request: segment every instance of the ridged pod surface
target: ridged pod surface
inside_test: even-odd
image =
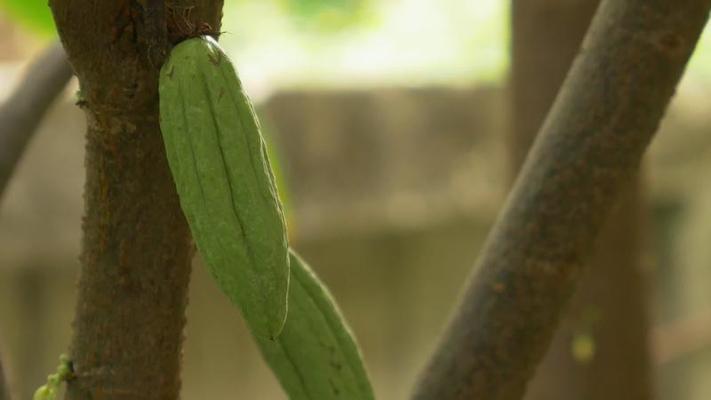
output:
[[[218,286],[241,310],[255,336],[272,339],[278,336],[283,328],[287,312],[287,296],[290,276],[286,227],[266,149],[253,108],[229,59],[211,37],[198,37],[186,40],[175,47],[160,72],[159,90],[160,102],[160,123],[169,163],[184,212],[199,250]]]
[[[284,328],[280,336],[275,340],[257,339],[263,355],[291,400],[318,400],[329,399],[352,400],[374,400],[374,395],[358,347],[351,332],[328,291],[308,266],[297,254],[290,250],[291,264],[291,286],[289,296],[289,314]]]

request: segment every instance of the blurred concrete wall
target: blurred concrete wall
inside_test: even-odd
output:
[[[293,243],[329,285],[360,340],[380,399],[403,399],[416,373],[430,351],[503,198],[504,178],[503,129],[505,120],[504,91],[495,88],[465,89],[440,88],[392,89],[365,91],[295,91],[276,94],[261,107],[264,125],[278,153],[288,184],[288,212]],[[67,348],[75,298],[74,285],[78,268],[83,174],[83,117],[69,96],[55,106],[23,160],[0,209],[0,353],[9,361],[15,388],[25,399],[55,367],[57,356]],[[659,320],[670,321],[685,316],[688,310],[707,310],[710,255],[705,245],[711,214],[711,190],[701,190],[711,145],[707,116],[680,100],[674,106],[650,155],[652,205],[656,218],[654,256],[659,259]],[[191,289],[185,352],[184,399],[285,399],[278,386],[262,362],[235,309],[220,294],[197,259]],[[684,357],[661,369],[662,399],[704,399],[709,390]],[[709,366],[708,353],[701,364]]]
[[[392,89],[368,92],[283,93],[271,98],[262,110],[270,138],[281,155],[280,161],[288,182],[287,198],[292,242],[330,286],[360,340],[380,399],[402,398],[429,351],[477,251],[503,193],[497,135],[501,130],[501,92],[493,89],[455,90],[433,88],[418,90]],[[25,399],[56,365],[56,360],[69,341],[79,249],[83,171],[83,118],[69,97],[55,106],[22,162],[0,210],[0,344],[9,359],[15,385]],[[198,259],[192,285],[186,336],[184,390],[185,399],[232,398],[283,399],[282,392],[258,356],[237,312],[217,290]]]

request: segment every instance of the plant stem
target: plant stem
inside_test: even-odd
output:
[[[51,5],[60,36],[79,79],[88,123],[86,157],[85,209],[79,290],[70,354],[75,376],[67,385],[66,399],[175,399],[179,398],[181,353],[190,267],[193,249],[188,228],[181,210],[166,158],[159,126],[158,107],[158,75],[163,51],[156,51],[156,46],[167,43],[166,32],[165,12],[154,12],[161,2],[69,0],[50,0]],[[206,22],[219,27],[223,2],[219,0],[183,1],[193,9],[190,18],[196,23]]]
[[[646,281],[642,266],[643,225],[645,221],[644,192],[640,181],[630,182],[617,208],[608,216],[596,242],[595,249],[586,262],[584,275],[581,279],[550,346],[527,387],[526,400],[566,400],[571,399],[602,400],[639,400],[652,398],[652,374],[648,339],[649,329]],[[512,170],[517,171],[525,160],[526,155],[581,45],[586,31],[600,2],[596,0],[580,0],[575,2],[539,0],[515,0],[512,5],[512,53],[511,94],[513,116],[511,145],[509,149]],[[587,339],[591,346],[586,357],[575,353],[576,345]]]

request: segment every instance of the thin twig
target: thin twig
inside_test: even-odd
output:
[[[605,0],[597,13],[582,49],[567,78],[480,256],[478,264],[452,320],[428,366],[420,378],[413,397],[417,400],[448,400],[461,399],[518,400],[523,396],[527,382],[548,347],[565,305],[581,276],[582,266],[591,252],[594,240],[625,187],[634,181],[643,152],[651,140],[707,20],[711,0]]]
[[[72,75],[72,70],[60,43],[56,42],[47,48],[30,66],[24,78],[15,91],[0,108],[0,199],[11,176],[29,141],[33,136],[44,115],[53,101],[63,90]]]

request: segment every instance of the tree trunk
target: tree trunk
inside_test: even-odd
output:
[[[189,231],[180,208],[163,147],[158,118],[158,73],[162,60],[169,50],[168,32],[177,30],[173,23],[188,26],[188,19],[196,26],[205,21],[219,31],[222,0],[190,0],[167,7],[163,1],[149,0],[94,1],[88,0],[51,0],[50,4],[61,39],[80,82],[82,104],[87,117],[85,209],[79,290],[70,355],[76,377],[68,383],[66,399],[177,399],[179,395],[181,352],[191,257],[193,252]]]
[[[607,221],[597,240],[597,247],[586,266],[586,271],[572,300],[568,311],[529,387],[527,400],[639,400],[651,398],[650,366],[646,294],[641,266],[640,195],[639,182],[633,182],[619,207]],[[513,0],[512,91],[513,111],[510,153],[513,172],[519,169],[580,47],[584,35],[598,5],[598,0],[557,1],[541,0]]]
[[[564,307],[575,290],[604,222],[629,186],[635,181],[642,156],[656,130],[708,17],[711,0],[604,0],[594,19],[581,52],[564,83],[480,255],[476,269],[433,356],[418,383],[413,398],[419,400],[483,399],[492,400],[518,400],[524,395],[526,384],[551,341]]]

